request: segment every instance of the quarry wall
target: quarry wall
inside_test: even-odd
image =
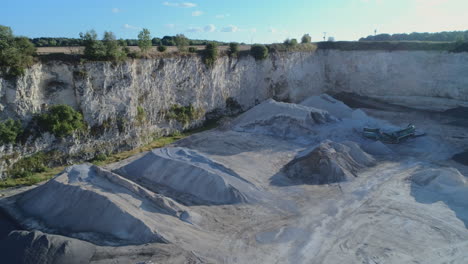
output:
[[[26,71],[25,75],[15,80],[0,79],[0,119],[12,118],[22,120],[26,125],[34,114],[45,110],[49,105],[66,104],[82,112],[88,127],[87,132],[61,139],[46,133],[21,145],[0,145],[0,173],[9,165],[22,157],[38,152],[56,151],[66,156],[68,161],[92,158],[97,153],[105,153],[135,147],[144,143],[156,136],[199,125],[207,114],[215,113],[221,115],[231,110],[232,101],[245,110],[269,98],[286,101],[297,102],[311,95],[322,93],[351,92],[378,98],[389,102],[398,103],[420,108],[431,108],[442,110],[458,106],[468,106],[468,53],[455,54],[436,51],[351,51],[323,50],[313,53],[305,52],[277,53],[262,61],[256,61],[250,56],[242,56],[238,58],[220,57],[212,68],[205,66],[199,56],[174,56],[166,58],[133,60],[118,64],[103,62],[72,63],[61,61],[39,62]],[[186,106],[191,105],[201,114],[186,124],[168,118],[168,111],[174,105]]]

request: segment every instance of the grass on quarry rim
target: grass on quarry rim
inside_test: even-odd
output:
[[[148,144],[134,149],[113,154],[109,156],[104,160],[96,161],[92,161],[92,163],[98,166],[102,166],[123,160],[128,158],[134,155],[142,152],[149,151],[156,148],[161,148],[174,142],[180,139],[187,137],[190,134],[181,134],[181,135],[162,137],[155,140]]]
[[[48,180],[52,178],[66,168],[64,167],[66,166],[59,166],[61,167],[56,167],[47,169],[45,172],[37,173],[31,176],[20,178],[8,178],[4,180],[0,181],[0,189],[4,189],[13,187],[24,186],[28,186],[32,185]]]
[[[126,159],[134,155],[142,152],[149,151],[155,148],[160,148],[173,143],[178,140],[189,136],[196,133],[211,129],[216,127],[216,122],[210,123],[200,128],[192,130],[176,135],[166,136],[158,138],[154,140],[148,144],[131,150],[112,154],[105,158],[105,160],[96,161],[92,161],[93,164],[100,166],[106,165]],[[58,167],[48,168],[45,172],[37,173],[31,176],[20,178],[8,178],[4,180],[0,180],[0,189],[3,189],[21,186],[29,186],[34,185],[41,182],[49,180],[59,173],[64,170],[68,166],[60,166]]]

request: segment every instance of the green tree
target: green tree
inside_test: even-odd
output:
[[[33,63],[33,57],[35,54],[36,49],[29,39],[25,37],[15,37],[12,32],[11,28],[4,26],[0,25],[0,74],[6,78],[12,78],[24,74],[25,68],[31,66]]]
[[[284,42],[284,44],[290,47],[294,47],[298,45],[298,43],[297,39],[286,39]]]
[[[265,45],[257,44],[256,44],[251,46],[251,50],[250,51],[251,55],[256,59],[254,60],[263,60],[267,58],[268,56],[268,50],[266,46]]]
[[[180,52],[184,52],[187,51],[187,46],[189,45],[189,41],[188,39],[185,35],[181,34],[177,34],[174,38],[174,41],[177,47]]]
[[[217,43],[212,42],[207,44],[205,49],[204,52],[203,60],[206,65],[211,67],[212,66],[213,66],[218,57],[218,47]]]
[[[85,125],[82,114],[71,107],[67,105],[54,105],[45,113],[36,116],[35,119],[39,127],[43,130],[51,133],[58,137],[64,137],[72,134],[75,130],[83,129]]]
[[[105,59],[106,55],[106,49],[103,43],[104,42],[102,42],[98,40],[98,36],[95,30],[91,30],[84,33],[80,33],[80,38],[84,47],[84,56],[86,59],[93,60],[101,60]]]
[[[234,42],[230,42],[232,43],[229,43],[229,56],[236,56],[239,51],[239,44]]]
[[[17,138],[22,132],[23,131],[21,123],[17,120],[15,121],[11,119],[9,119],[4,122],[0,122],[0,144],[6,144],[15,143]]]
[[[105,47],[106,54],[106,58],[110,60],[116,61],[120,61],[125,59],[127,55],[127,53],[125,49],[126,44],[125,42],[125,46],[119,45],[125,41],[117,41],[116,37],[115,37],[114,33],[105,31],[104,36],[102,41]]]
[[[138,35],[138,45],[140,49],[143,54],[147,54],[152,45],[150,32],[148,29],[144,28]]]
[[[308,34],[304,34],[301,40],[301,43],[305,44],[307,43],[311,43],[311,36]]]
[[[158,46],[162,44],[161,40],[160,38],[156,38],[156,37],[152,39],[152,45],[154,46]]]

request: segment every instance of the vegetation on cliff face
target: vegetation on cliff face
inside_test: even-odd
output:
[[[15,178],[20,178],[29,177],[36,173],[41,173],[46,171],[48,167],[47,166],[47,157],[42,151],[31,156],[20,159],[18,162],[14,163],[12,167],[7,172],[10,177]]]
[[[25,69],[33,64],[33,55],[35,54],[36,50],[33,44],[25,37],[17,37],[13,35],[13,31],[8,27],[0,25],[0,75],[6,78],[13,78],[24,74]]]
[[[64,137],[70,135],[77,130],[85,128],[85,123],[84,123],[82,114],[74,109],[67,105],[54,105],[45,113],[35,116],[35,120],[40,129],[44,131],[49,132],[53,134],[57,137]]]
[[[23,129],[21,124],[22,123],[17,120],[7,119],[9,120],[7,120],[3,122],[0,121],[0,145],[7,144],[11,144],[16,142],[19,135],[22,133]]]
[[[203,115],[203,111],[202,109],[198,109],[194,107],[191,104],[187,106],[181,106],[176,104],[171,106],[171,108],[167,111],[166,118],[169,119],[175,120],[181,123],[185,126],[189,124],[191,120],[192,121],[198,119]]]

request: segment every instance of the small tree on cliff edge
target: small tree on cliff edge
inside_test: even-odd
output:
[[[305,44],[307,43],[311,43],[311,36],[309,34],[305,34],[305,36],[304,34],[301,40],[301,43]]]
[[[187,50],[187,46],[189,45],[189,41],[187,37],[185,35],[181,34],[177,34],[174,38],[174,41],[178,49],[178,51],[182,52],[186,52]]]
[[[256,44],[252,46],[250,51],[251,55],[256,59],[254,60],[263,60],[267,58],[268,56],[268,50],[266,46],[264,45]]]
[[[100,60],[105,59],[106,55],[106,50],[104,45],[103,42],[102,42],[98,40],[98,36],[95,30],[91,30],[84,33],[80,33],[80,37],[83,45],[85,47],[84,50],[84,56],[86,59],[93,60]]]
[[[148,29],[144,28],[138,35],[138,45],[140,49],[143,54],[147,54],[152,45],[151,37],[150,32]]]

